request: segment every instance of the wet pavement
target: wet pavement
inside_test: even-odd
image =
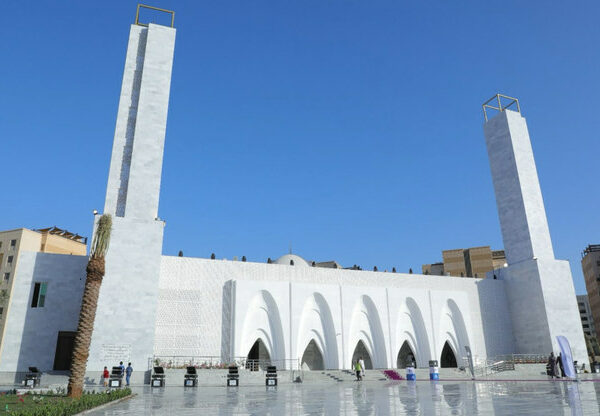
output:
[[[600,415],[600,383],[587,381],[577,383],[560,381],[522,382],[463,381],[457,382],[401,381],[392,383],[345,383],[322,385],[286,385],[272,388],[253,386],[235,388],[219,387],[184,388],[180,387],[156,388],[145,387],[133,388],[136,397],[91,413],[93,415],[264,415],[483,415]]]

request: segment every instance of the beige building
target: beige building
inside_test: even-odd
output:
[[[3,337],[4,325],[8,313],[12,288],[18,271],[19,253],[26,251],[42,252],[59,254],[86,255],[87,238],[69,232],[55,227],[36,230],[22,228],[0,232],[0,345]],[[42,283],[39,288],[35,289],[39,291],[39,298],[42,303],[45,295],[45,287]]]
[[[487,272],[503,267],[506,262],[505,255],[503,250],[491,250],[490,246],[482,246],[463,249],[442,250],[443,263],[426,264],[422,266],[422,273],[428,275],[444,275],[462,277],[473,277],[484,278]]]
[[[583,271],[591,314],[593,321],[597,323],[600,322],[600,245],[589,245],[582,254],[582,258],[581,262]],[[598,331],[598,326],[596,326],[596,332],[595,336],[600,340],[600,334]]]
[[[467,268],[465,260],[465,251],[462,249],[454,249],[450,250],[446,250],[442,251],[443,265],[443,274],[453,276],[458,276],[462,277],[467,276]]]

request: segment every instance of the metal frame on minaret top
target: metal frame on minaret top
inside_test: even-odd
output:
[[[171,14],[171,26],[169,27],[173,28],[174,26],[174,19],[175,13],[174,11],[146,5],[142,4],[138,4],[136,12],[135,24],[141,26],[145,26],[146,28],[149,24],[141,23],[139,21],[139,16],[141,7],[142,8],[153,10],[163,12]]]

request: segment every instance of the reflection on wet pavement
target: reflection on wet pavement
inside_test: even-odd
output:
[[[94,415],[185,415],[208,414],[222,415],[239,414],[265,415],[471,415],[600,415],[600,383],[586,381],[577,383],[569,382],[403,382],[387,384],[367,383],[342,383],[335,385],[287,385],[274,388],[252,386],[235,388],[219,387],[180,388],[174,387],[155,389],[148,387],[133,389],[137,397],[92,413]]]

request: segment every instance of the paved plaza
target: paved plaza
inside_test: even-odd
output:
[[[469,381],[453,382],[402,382],[393,383],[343,383],[331,385],[287,385],[269,389],[257,386],[236,388],[218,387],[193,388],[173,387],[158,389],[147,387],[134,388],[136,397],[91,413],[95,415],[196,415],[200,414],[215,415],[371,415],[578,415],[597,415],[600,411],[600,383],[587,381],[577,383],[556,381],[526,382],[473,382]]]

